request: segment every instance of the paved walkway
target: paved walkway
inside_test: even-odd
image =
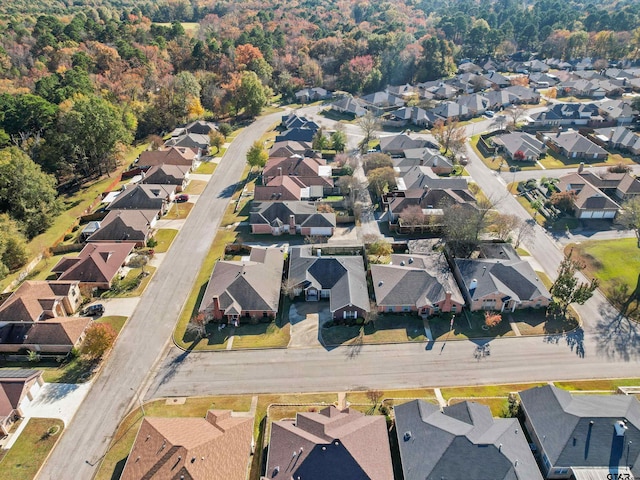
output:
[[[448,404],[446,400],[444,398],[439,388],[434,388],[434,393],[437,400],[441,408],[442,407],[446,407]]]
[[[512,316],[513,315],[508,314],[507,316],[510,326],[510,327],[516,336],[522,336],[517,324],[514,320]]]

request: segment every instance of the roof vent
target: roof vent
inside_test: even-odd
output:
[[[501,445],[500,443],[498,448],[500,452],[502,448],[502,444]]]
[[[403,261],[401,261],[400,264],[401,266],[405,266],[405,262]]]
[[[411,431],[406,431],[404,434],[403,439],[404,437],[404,441],[407,441],[411,439],[412,437]]]
[[[408,261],[409,264],[412,264],[414,261],[413,257],[410,257]]]
[[[378,286],[380,286],[384,285],[384,281],[380,280],[378,284]]]
[[[322,451],[326,451],[326,446],[322,446]]]
[[[477,279],[474,278],[470,283],[469,288],[469,290],[473,290],[477,288],[478,283]]]
[[[619,421],[615,422],[614,427],[616,432],[616,436],[621,437],[625,436],[625,432],[628,428],[623,421]]]

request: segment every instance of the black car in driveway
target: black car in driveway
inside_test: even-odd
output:
[[[105,310],[103,305],[101,304],[95,304],[87,307],[82,311],[82,314],[88,316],[99,316],[103,314]]]

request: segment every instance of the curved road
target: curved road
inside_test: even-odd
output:
[[[262,117],[241,132],[231,144],[160,266],[149,284],[136,309],[124,327],[103,369],[37,478],[46,480],[89,479],[93,477],[122,417],[139,398],[138,393],[145,384],[157,361],[161,359],[171,339],[172,332],[183,305],[191,291],[201,265],[209,249],[225,210],[244,169],[247,149],[277,122],[282,113]]]

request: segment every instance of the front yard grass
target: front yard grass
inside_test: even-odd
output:
[[[491,410],[492,416],[497,417],[503,417],[508,405],[508,396],[503,397],[481,397],[475,398],[471,401],[487,406]],[[452,405],[466,401],[468,399],[458,398],[451,398],[449,404]]]
[[[565,248],[565,252],[573,251],[574,258],[581,260],[587,265],[582,272],[589,278],[597,278],[600,282],[600,288],[606,295],[617,280],[627,283],[631,292],[636,285],[638,272],[640,271],[640,250],[637,246],[637,240],[633,238],[596,241],[588,241],[569,245]]]
[[[452,398],[460,398],[465,399],[469,398],[490,397],[508,397],[509,393],[516,392],[539,386],[547,385],[547,383],[542,382],[540,383],[506,384],[481,386],[474,386],[452,387],[441,388],[441,393],[445,400],[448,400]]]
[[[186,188],[183,193],[193,195],[198,195],[202,194],[208,183],[207,181],[199,180],[191,180],[188,184]]]
[[[207,342],[199,339],[198,345],[192,345],[196,340],[194,336],[186,332],[186,328],[189,321],[198,311],[203,296],[206,290],[207,285],[215,264],[218,259],[223,258],[226,244],[234,242],[236,235],[234,231],[219,230],[212,243],[208,253],[201,267],[193,288],[184,306],[173,334],[175,343],[181,348],[198,348],[199,344]]]
[[[290,324],[288,323],[280,327],[274,322],[268,323],[260,323],[255,325],[245,324],[234,329],[233,349],[262,348],[286,348],[290,339]]]
[[[95,323],[103,323],[111,325],[114,330],[119,334],[123,327],[128,317],[124,316],[106,316],[102,317],[95,321]]]
[[[427,388],[418,388],[420,389],[400,390],[379,390],[381,395],[378,403],[388,399],[417,399],[415,398],[434,400],[435,396],[433,389]],[[372,402],[370,395],[369,390],[363,390],[359,391],[351,391],[346,393],[346,400],[351,403],[364,404],[371,404]]]
[[[592,380],[576,381],[554,382],[555,386],[569,390],[582,391],[614,391],[621,386],[640,386],[640,378],[633,378],[629,379],[608,379]]]
[[[416,342],[422,342],[427,340],[422,319],[415,315],[387,314],[381,314],[376,320],[363,325],[348,326],[344,325],[338,325],[321,328],[321,334],[323,341],[326,345],[340,345],[351,342],[367,344],[393,343]]]
[[[31,418],[15,443],[0,462],[0,478],[15,480],[33,480],[40,468],[60,437],[64,426],[63,420],[43,418]]]
[[[434,341],[453,340],[464,340],[476,338],[493,338],[513,336],[514,334],[505,315],[500,323],[495,327],[484,329],[484,313],[480,311],[478,312],[467,312],[456,315],[453,328],[450,333],[450,315],[444,315],[430,319],[429,322]]]
[[[156,267],[146,265],[144,268],[144,274],[142,268],[131,268],[128,272],[124,279],[114,284],[111,289],[106,291],[101,294],[101,298],[128,298],[141,296],[156,270]]]
[[[159,229],[154,236],[154,240],[158,243],[153,247],[154,253],[163,253],[167,252],[170,246],[177,235],[179,230],[171,229]]]
[[[199,174],[208,175],[212,175],[217,167],[217,163],[213,162],[215,161],[209,160],[211,161],[201,162],[200,164],[197,168],[194,173]]]
[[[193,208],[195,204],[190,202],[186,202],[182,203],[174,203],[170,209],[162,218],[166,220],[177,220],[186,219]]]
[[[516,324],[520,332],[523,336],[532,335],[551,335],[560,334],[571,331],[578,326],[578,322],[574,316],[568,314],[566,319],[560,316],[546,315],[545,309],[522,309],[506,314],[511,316]]]

